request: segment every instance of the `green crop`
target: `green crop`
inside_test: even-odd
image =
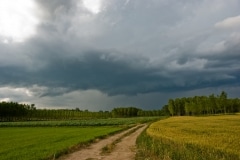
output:
[[[101,137],[120,130],[123,128],[117,127],[66,127],[25,127],[21,128],[17,127],[2,127],[0,130],[0,143],[1,141],[0,150],[0,160],[14,160],[12,159],[20,160],[33,160],[52,158],[68,152],[72,149],[87,143],[97,138],[97,137]]]
[[[92,119],[74,120],[69,120],[63,121],[65,120],[59,121],[33,121],[15,122],[0,122],[0,127],[36,127],[55,126],[98,126],[111,126],[128,125],[140,123],[144,123],[152,121],[155,121],[159,119],[159,117],[136,117],[132,118],[116,118],[98,119]]]

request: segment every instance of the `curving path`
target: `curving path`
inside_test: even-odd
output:
[[[109,144],[110,144],[118,139],[130,131],[135,129],[140,126],[136,126],[127,130],[99,141],[99,142],[93,144],[86,148],[70,154],[59,158],[61,160],[114,160],[134,160],[135,156],[135,146],[136,140],[137,138],[140,134],[147,126],[148,125],[143,125],[134,132],[122,138],[120,142],[116,144],[112,152],[108,154],[102,154],[102,148]]]

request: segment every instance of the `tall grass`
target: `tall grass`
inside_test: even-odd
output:
[[[150,125],[150,127],[144,132],[141,135],[137,140],[138,148],[137,159],[144,160],[155,160],[162,159],[169,160],[167,159],[180,160],[182,159],[187,160],[225,160],[240,160],[240,140],[239,142],[240,134],[240,115],[227,115],[225,116],[195,117],[174,117],[156,122]]]

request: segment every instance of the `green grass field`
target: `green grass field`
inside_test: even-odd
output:
[[[98,119],[91,119],[75,120],[71,120],[53,121],[33,121],[15,122],[0,122],[0,127],[36,127],[57,126],[61,127],[62,126],[113,126],[126,125],[130,125],[140,123],[144,123],[152,121],[155,121],[159,119],[159,117],[136,117],[132,118],[116,118]]]
[[[30,127],[19,128],[13,127],[9,128],[0,128],[0,143],[1,141],[0,150],[0,160],[14,160],[12,159],[20,160],[33,160],[50,158],[56,156],[65,152],[68,152],[71,147],[76,147],[81,144],[89,142],[97,137],[104,136],[122,129],[123,128],[117,127],[73,127],[36,127],[28,128]]]
[[[159,117],[137,117],[135,118],[120,118],[98,119],[77,120],[61,121],[39,121],[17,122],[0,122],[0,159],[3,160],[24,160],[53,159],[54,155],[57,157],[62,154],[66,153],[77,148],[82,145],[92,141],[98,137],[102,137],[109,134],[119,131],[131,125],[153,121],[159,119]]]
[[[181,159],[192,160],[201,160],[205,159],[210,160],[216,160],[220,159],[223,160],[227,159],[232,160],[240,160],[240,140],[239,142],[240,134],[240,114],[236,115],[223,115],[219,116],[197,117],[173,117],[153,123],[138,139],[139,152],[138,153],[138,159],[144,159],[145,156],[153,160],[162,159],[170,159],[177,160]]]

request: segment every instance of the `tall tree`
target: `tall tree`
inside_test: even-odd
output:
[[[174,100],[173,99],[169,99],[168,104],[168,109],[172,117],[173,116],[174,116],[176,111],[175,110]]]

